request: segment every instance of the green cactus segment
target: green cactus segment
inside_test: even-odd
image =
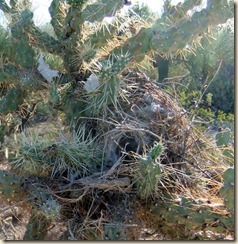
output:
[[[98,115],[101,113],[107,114],[109,106],[113,105],[112,106],[116,108],[118,104],[118,95],[120,91],[120,86],[121,80],[117,77],[112,77],[111,79],[103,81],[102,83],[95,91],[91,92],[88,96],[85,112],[87,116],[94,116]],[[104,76],[107,77],[109,73],[105,72],[104,71]]]
[[[1,87],[3,84],[3,88],[5,85],[7,91],[11,91],[9,88],[13,85],[17,87],[17,89],[13,89],[18,91],[17,93],[19,93],[19,84],[21,86],[20,90],[23,91],[23,92],[25,96],[27,91],[35,91],[40,89],[44,89],[46,88],[46,84],[44,83],[40,77],[36,76],[35,72],[28,71],[24,72],[25,71],[19,72],[19,69],[15,66],[10,64],[6,64],[2,69],[2,71],[0,71],[0,81]],[[6,94],[5,93],[5,89],[0,90],[0,97],[1,97]]]
[[[8,127],[6,125],[2,124],[0,124],[0,144],[3,143],[4,143],[4,138],[8,130]]]
[[[53,0],[49,8],[49,12],[51,16],[51,20],[50,22],[54,29],[54,31],[59,41],[62,37],[62,29],[64,25],[65,18],[64,13],[64,0]]]
[[[10,4],[12,8],[16,8],[18,3],[18,1],[16,0],[10,0]]]
[[[107,60],[103,60],[98,64],[99,68],[98,80],[100,84],[98,88],[92,92],[89,93],[88,96],[85,112],[88,116],[94,116],[99,114],[102,112],[106,113],[108,107],[112,105],[112,106],[117,107],[118,101],[118,96],[120,95],[121,87],[121,79],[116,76],[125,69],[127,64],[130,62],[130,56],[127,52],[126,54],[116,55],[111,55]]]
[[[42,207],[41,205],[40,209],[45,215],[46,216],[51,219],[53,220],[58,218],[60,216],[61,206],[58,201],[57,201],[51,197],[49,197],[44,203],[43,201]]]
[[[87,5],[81,13],[79,9],[78,8],[81,8],[85,1],[76,0],[75,4],[74,5],[76,8],[72,8],[68,13],[65,20],[67,24],[66,25],[64,29],[64,38],[67,39],[71,36],[71,42],[75,43],[78,39],[78,37],[81,33],[81,29],[85,21],[91,22],[95,22],[95,21],[99,22],[101,21],[106,17],[111,17],[115,15],[117,11],[121,9],[124,5],[124,1],[120,0],[114,1],[101,0],[93,4]],[[77,35],[76,33],[75,38],[73,35],[76,31]]]
[[[22,87],[22,91],[23,89],[26,93],[25,94],[29,91],[44,90],[45,90],[47,86],[46,85],[40,78],[29,76],[26,75],[22,77],[21,76],[20,83]]]
[[[163,22],[167,21],[164,19],[166,16],[162,19],[158,19],[151,28],[141,28],[138,34],[134,36],[127,40],[125,44],[121,47],[117,47],[112,53],[119,54],[121,49],[124,52],[128,51],[133,57],[135,61],[142,61],[144,57],[148,52],[153,51],[165,53],[172,53],[182,49],[189,43],[191,43],[198,38],[200,34],[206,32],[208,26],[220,24],[224,23],[228,19],[233,17],[229,7],[228,3],[224,3],[217,1],[215,5],[211,0],[213,7],[209,7],[209,12],[206,8],[199,12],[195,12],[191,17],[187,18],[183,18],[180,20],[178,25],[172,25],[171,27],[165,28]],[[194,1],[193,4],[189,1],[181,5],[181,9],[187,12],[189,4],[196,5],[200,2]],[[213,14],[218,10],[223,17],[219,18],[218,16],[214,17]],[[222,14],[221,10],[224,6],[225,10]]]
[[[44,240],[47,234],[47,232],[52,222],[52,220],[46,216],[43,212],[39,210],[33,209],[31,215],[30,219],[27,225],[25,234],[23,238],[23,240],[31,241],[32,240],[40,240],[40,241]]]
[[[33,18],[33,13],[28,9],[21,11],[18,3],[15,8],[9,8],[6,12],[5,8],[1,8],[1,3],[0,7],[4,12],[4,13],[8,13],[12,19],[11,31],[13,42],[13,50],[15,54],[14,61],[19,67],[30,68],[37,62],[36,57],[36,51],[31,46],[36,46],[43,49],[49,52],[58,54],[62,52],[61,47],[57,47],[61,44],[52,37],[46,33],[42,32],[34,25]],[[2,5],[4,5],[5,1],[2,1]]]
[[[207,4],[208,16],[209,23],[210,25],[214,25],[221,24],[226,22],[228,18],[233,18],[234,16],[234,4],[232,1],[224,0],[219,1],[213,0],[209,0]]]
[[[232,140],[232,134],[230,129],[226,129],[226,130],[219,132],[218,131],[215,137],[216,144],[219,148],[220,146],[222,151],[226,161],[230,166],[232,166],[234,165],[234,152],[233,150],[229,148],[229,146]]]
[[[179,12],[180,11],[185,14],[190,10],[197,6],[201,5],[202,4],[202,0],[185,0],[181,5],[179,8]]]
[[[107,45],[107,41],[115,37],[115,32],[117,29],[116,25],[112,24],[109,23],[106,28],[103,26],[96,32],[90,36],[89,36],[88,40],[89,39],[91,43],[91,45],[95,47],[95,49],[97,48],[101,48]]]
[[[124,227],[123,229],[123,225],[118,224],[114,223],[116,224],[105,224],[103,227],[103,236],[102,240],[113,240],[111,241],[120,240],[126,240],[126,235],[127,237]]]
[[[19,78],[18,69],[14,66],[10,64],[5,64],[7,65],[4,65],[0,71],[0,82],[3,82],[7,84],[9,83],[14,84],[18,81]]]
[[[34,50],[32,46],[39,48],[44,51],[54,54],[58,55],[62,55],[62,51],[63,53],[61,42],[57,40],[45,32],[42,32],[39,28],[35,26],[33,21],[30,18],[26,23],[22,18],[20,22],[20,23],[24,23],[23,25],[18,28],[22,28],[22,33],[26,36],[24,40],[27,41],[29,47],[27,48]],[[37,62],[36,61],[36,55],[35,55],[31,58],[33,59],[34,57],[34,63],[32,63],[32,65]],[[18,39],[19,35],[16,38],[16,44]],[[25,46],[22,46],[23,50],[25,49]],[[32,53],[33,55],[33,50]]]
[[[49,52],[49,53],[61,56],[63,55],[63,46],[60,41],[57,40],[45,32],[43,32],[38,28],[36,26],[32,25],[32,28],[27,30],[26,28],[25,31],[28,31],[29,34],[32,38],[33,39],[28,41],[31,45],[41,49],[42,51]]]
[[[47,219],[56,220],[60,215],[61,210],[61,206],[60,203],[49,194],[47,193],[45,189],[38,186],[39,187],[33,187],[32,189],[31,185],[28,185],[28,191],[30,198],[34,198],[34,206],[40,211],[44,214]],[[32,179],[35,183],[37,180],[33,178],[34,179]]]
[[[155,141],[154,146],[151,151],[149,155],[147,156],[150,157],[146,159],[148,160],[149,159],[151,158],[154,162],[157,162],[158,158],[160,157],[163,152],[164,149],[162,144],[158,142],[156,142]]]
[[[125,53],[125,55],[121,54],[120,56],[112,55],[106,60],[102,61],[101,64],[100,76],[100,80],[106,80],[110,79],[124,70],[126,66],[129,62],[130,60],[129,53]]]
[[[71,99],[70,94],[67,98],[66,96],[61,100],[65,102],[63,104],[63,109],[67,117],[67,119],[69,123],[76,122],[79,118],[79,117],[83,116],[84,107],[85,103],[85,101],[75,99]]]
[[[83,6],[87,1],[85,0],[67,0],[67,3],[70,5],[74,8],[78,10],[81,10]]]
[[[83,230],[83,236],[87,239],[85,240],[109,241],[119,241],[127,240],[128,235],[126,230],[124,225],[123,227],[123,224],[114,222],[112,223],[103,224],[100,229],[98,228],[85,228],[84,232]]]
[[[6,0],[0,0],[0,10],[2,10],[4,12],[9,14],[11,12],[11,8],[9,6],[5,1]]]
[[[151,49],[150,45],[152,36],[153,36],[153,32],[152,29],[148,28],[141,28],[137,35],[128,39],[128,41],[121,47],[117,47],[111,52],[117,55],[118,55],[121,53],[126,53],[126,52],[130,53],[131,57],[135,61],[139,62],[143,60],[145,56]]]
[[[220,195],[224,198],[224,203],[228,209],[229,208],[233,213],[234,211],[235,198],[234,200],[235,193],[234,184],[235,186],[234,173],[234,168],[228,168],[223,174],[223,178],[224,182],[222,186],[219,191]]]
[[[156,194],[157,187],[159,183],[160,177],[161,179],[162,169],[159,160],[160,156],[163,152],[164,149],[162,143],[160,143],[156,142],[151,150],[147,155],[145,159],[141,159],[139,163],[140,163],[139,167],[139,171],[136,184],[138,195],[143,199],[147,199],[151,196]]]
[[[209,8],[207,9],[203,9],[202,11],[194,13],[191,17],[187,19],[183,19],[179,24],[179,26],[174,26],[165,31],[161,32],[159,26],[161,25],[156,22],[152,27],[153,32],[153,36],[151,40],[151,47],[154,51],[158,50],[165,53],[170,52],[174,52],[185,47],[189,43],[190,43],[198,37],[196,35],[204,33],[207,29],[207,26],[221,24],[227,21],[228,18],[232,18],[233,16],[228,4],[227,1],[210,1]]]
[[[165,18],[169,18],[171,21],[171,17],[174,25],[175,22],[173,21],[178,21],[186,17],[187,12],[195,7],[200,5],[202,4],[202,0],[186,0],[182,3],[177,4],[177,6],[173,6],[170,2],[171,1],[165,1],[164,8],[164,12],[161,19],[162,20],[164,21]]]
[[[122,0],[100,0],[93,4],[87,6],[83,11],[81,15],[82,15],[82,17],[83,21],[87,21],[92,22],[97,21],[99,22],[103,20],[105,16],[106,17],[111,17],[115,15],[117,11],[121,9],[124,5],[124,1]]]
[[[232,167],[234,166],[234,150],[230,149],[224,149],[223,152],[224,157],[225,155],[225,159],[228,165]]]
[[[13,48],[15,52],[15,62],[19,67],[30,68],[35,64],[36,64],[35,53],[34,49],[30,46],[30,37],[25,30],[29,29],[33,22],[32,20],[33,16],[33,14],[30,10],[26,9],[27,10],[22,11],[19,17],[12,26],[11,31],[12,36],[14,45],[13,44]]]
[[[168,200],[166,203],[160,203],[160,202],[151,208],[152,213],[160,215],[158,216],[165,221],[164,223],[169,225],[172,224],[184,225],[190,230],[200,230],[204,228],[207,230],[215,230],[219,232],[224,232],[228,230],[234,230],[234,216],[220,215],[213,212],[211,208],[207,205],[203,204],[203,205],[194,203],[186,198],[181,198],[177,203]]]
[[[222,131],[217,133],[215,139],[216,139],[216,143],[218,147],[222,146],[226,146],[230,144],[229,143],[231,138],[231,132],[228,128],[228,130]]]
[[[15,87],[10,89],[9,89],[8,93],[0,100],[0,113],[5,115],[11,112],[16,111],[23,102],[24,100],[25,95],[26,95],[25,91],[22,90],[17,87]]]
[[[0,173],[0,201],[6,200],[10,201],[15,200],[19,200],[19,198],[21,199],[25,195],[24,193],[25,191],[23,187],[22,188],[23,183],[24,183],[22,178],[21,178],[15,174],[12,174],[12,173],[5,170],[1,170]]]

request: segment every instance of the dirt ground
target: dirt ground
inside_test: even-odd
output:
[[[0,205],[0,240],[23,240],[24,234],[25,233],[27,224],[29,220],[32,206],[28,203],[23,203],[15,207],[11,207],[8,202],[1,200]],[[148,227],[148,221],[152,222],[149,215],[141,209],[138,209],[134,214],[137,218],[136,222],[133,216],[134,221],[128,221],[132,223],[127,225],[128,232],[127,239],[128,240],[174,240],[168,235],[162,234],[159,229],[159,227],[155,228],[150,226]],[[73,233],[70,233],[67,221],[62,222],[53,222],[49,230],[45,241],[64,240],[75,240]],[[205,239],[208,240],[234,240],[234,236],[230,234],[224,235],[214,233],[207,231],[205,234],[202,230],[201,232],[196,233],[196,238],[194,235],[194,240],[202,240],[198,237],[206,236]],[[7,209],[4,211],[2,210]]]

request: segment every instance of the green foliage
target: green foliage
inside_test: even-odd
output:
[[[227,114],[220,110],[219,109],[216,117],[216,123],[219,127],[220,126],[231,128],[231,130],[234,130],[234,114],[230,113]]]
[[[183,81],[184,86],[180,86],[177,92],[182,95],[181,101],[183,105],[184,102],[189,103],[194,93],[199,93],[199,91],[204,94],[204,97],[212,95],[212,99],[209,97],[209,105],[214,111],[221,110],[227,113],[234,113],[234,32],[232,28],[233,24],[228,22],[226,25],[212,29],[210,34],[212,37],[203,38],[200,43],[200,45],[184,58],[182,62],[184,63],[186,69],[190,72],[190,76]],[[176,69],[177,64],[176,62],[172,72]],[[188,103],[184,106],[190,106]],[[223,46],[225,42],[227,45]]]
[[[226,113],[234,113],[234,81],[234,27],[232,22],[228,23],[228,24],[219,28],[215,30],[215,34],[216,41],[212,41],[212,42],[208,47],[209,49],[213,49],[214,62],[217,60],[222,60],[221,68],[218,75],[208,88],[207,91],[213,94],[212,104],[216,109],[224,111]],[[226,44],[224,47],[224,42]],[[215,65],[212,67],[216,67]],[[206,49],[206,47],[203,48]]]

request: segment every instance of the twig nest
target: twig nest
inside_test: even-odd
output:
[[[123,106],[123,111],[119,113],[124,115],[120,125],[119,123],[113,130],[107,132],[106,145],[106,158],[114,163],[122,155],[126,154],[128,160],[128,154],[137,154],[142,155],[146,153],[147,149],[153,145],[154,141],[162,140],[166,148],[173,151],[174,156],[182,154],[184,150],[184,141],[188,139],[187,136],[189,127],[189,123],[183,109],[179,107],[176,101],[172,99],[170,95],[163,90],[159,88],[156,84],[145,81],[146,82],[141,82],[135,86],[132,91],[129,91],[129,98],[130,104]]]

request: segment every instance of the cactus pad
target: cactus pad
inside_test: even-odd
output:
[[[0,199],[5,200],[7,199],[8,202],[13,201],[21,200],[25,195],[25,190],[23,187],[23,183],[24,183],[23,179],[14,174],[10,173],[10,172],[5,170],[1,170],[0,173]]]

